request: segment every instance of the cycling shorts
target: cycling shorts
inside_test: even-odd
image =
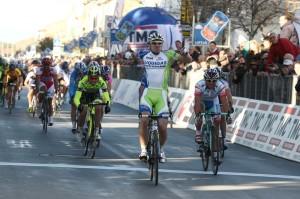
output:
[[[150,114],[153,112],[153,113],[158,115],[167,114],[169,113],[168,105],[167,100],[167,91],[163,89],[145,88],[145,89],[141,98],[140,101],[139,111],[142,113],[142,112],[146,112]]]
[[[48,97],[53,98],[55,94],[55,90],[54,85],[53,83],[48,89],[47,88],[46,84],[44,82],[40,82],[39,86],[39,90],[41,90],[42,87],[45,87],[47,89],[47,95]]]

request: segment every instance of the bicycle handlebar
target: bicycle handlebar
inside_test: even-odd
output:
[[[14,83],[10,83],[7,85],[12,86],[16,86],[18,84]]]
[[[144,115],[140,113],[139,115],[138,113],[138,117],[141,118],[147,118],[156,119],[170,117],[170,114],[168,113],[160,115]]]
[[[228,115],[228,113],[222,112],[218,113],[210,112],[204,112],[200,113],[196,113],[196,117],[200,116],[211,115],[209,116],[222,115]]]
[[[108,103],[98,102],[90,102],[92,103],[88,103],[88,105],[108,105]]]

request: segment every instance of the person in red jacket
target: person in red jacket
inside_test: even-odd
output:
[[[293,55],[294,59],[296,58],[299,53],[300,52],[298,47],[296,46],[286,38],[279,38],[279,35],[276,34],[271,32],[265,37],[265,39],[270,41],[271,45],[269,50],[268,57],[267,65],[265,67],[265,71],[268,72],[273,72],[273,70],[277,70],[275,66],[274,68],[274,65],[281,64],[283,63],[284,55],[288,53],[292,55]]]

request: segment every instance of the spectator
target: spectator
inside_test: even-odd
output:
[[[295,73],[295,71],[293,69],[294,64],[292,60],[288,59],[285,59],[283,63],[280,68],[281,75],[283,76],[287,76],[294,75]]]
[[[287,13],[289,14],[280,17],[279,22],[281,30],[280,34],[280,38],[285,38],[292,42],[295,46],[299,46],[299,41],[296,29],[295,28],[293,22],[292,24],[293,20],[294,17],[292,13]]]
[[[246,65],[245,60],[243,56],[240,56],[238,59],[238,64],[234,66],[232,73],[233,71],[233,77],[232,82],[236,84],[240,83],[242,81],[243,77],[246,72]]]
[[[265,67],[265,71],[268,72],[273,72],[271,71],[275,69],[271,67],[270,66],[270,65],[275,64],[282,64],[284,55],[288,53],[293,55],[294,60],[298,54],[298,47],[291,43],[288,39],[284,38],[279,38],[279,36],[274,33],[270,33],[264,38],[270,41],[271,45],[268,55],[268,61],[266,66]]]
[[[219,53],[219,49],[217,47],[216,42],[212,41],[209,43],[209,46],[208,51],[206,55],[209,56],[213,56],[213,55],[217,56],[217,60],[218,59]]]

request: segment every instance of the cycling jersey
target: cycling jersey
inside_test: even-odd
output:
[[[143,59],[145,70],[145,76],[147,83],[147,87],[156,88],[161,88],[165,90],[167,90],[168,86],[168,81],[169,79],[171,66],[176,59],[177,59],[179,55],[174,51],[170,50],[165,53],[161,52],[157,55],[156,55],[151,52],[150,52],[143,57]]]
[[[57,65],[55,68],[57,72],[58,78],[59,79],[63,79],[65,82],[66,86],[69,86],[70,81],[70,77],[69,73],[65,71],[62,69]]]
[[[163,115],[161,114],[169,113],[167,98],[168,82],[170,74],[171,66],[176,59],[180,56],[174,51],[170,50],[165,53],[160,52],[157,56],[151,52],[147,53],[143,58],[145,70],[145,73],[142,79],[141,83],[145,88],[142,96],[140,102],[140,106],[139,108],[140,112],[146,112],[151,113],[152,111],[156,114]]]
[[[223,79],[219,79],[219,80],[225,87],[225,89],[229,89],[229,82],[228,84],[227,80]]]
[[[4,73],[4,67],[0,65],[0,83],[2,83],[2,81]]]
[[[197,82],[195,88],[195,96],[201,96],[202,98],[203,103],[205,104],[205,108],[207,111],[216,112],[216,113],[220,112],[220,105],[218,96],[226,96],[225,85],[219,80],[217,81],[215,86],[213,89],[209,89],[206,85],[206,84],[205,80],[201,80]]]
[[[99,81],[95,84],[93,84],[89,83],[87,74],[86,76],[85,76],[80,80],[78,84],[78,88],[75,94],[74,101],[74,103],[78,108],[79,104],[86,104],[91,102],[97,99],[101,98],[104,103],[110,103],[110,98],[107,90],[107,86],[104,80],[100,77],[99,76]]]
[[[17,80],[19,76],[20,77],[22,75],[21,71],[17,68],[16,68],[12,70],[6,69],[4,73],[4,74],[6,78],[5,77],[4,82],[13,82]]]
[[[53,86],[54,86],[54,79],[53,77],[57,75],[57,73],[55,69],[56,68],[50,67],[50,71],[44,71],[44,68],[42,67],[37,67],[33,69],[36,76],[39,78],[40,82],[42,82],[46,85],[47,89],[48,89]]]
[[[70,78],[69,93],[70,99],[72,99],[75,95],[77,88],[78,84],[82,77],[79,76],[79,74],[78,70],[76,70],[74,69],[71,73]],[[86,73],[83,74],[86,75],[87,71]]]

